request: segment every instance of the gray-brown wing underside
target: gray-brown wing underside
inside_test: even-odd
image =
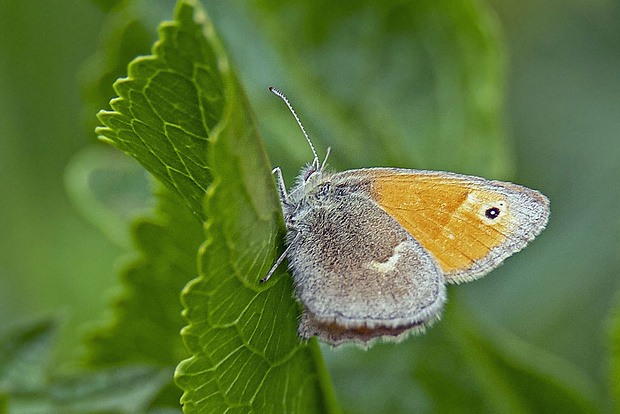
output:
[[[306,309],[300,325],[300,334],[305,337],[316,335],[333,344],[353,339],[363,343],[375,336],[397,336],[410,329],[420,326],[437,318],[445,301],[445,289],[443,273],[435,261],[408,232],[364,194],[359,191],[344,197],[331,195],[298,216],[295,224],[296,228],[288,258],[295,280],[297,296]]]

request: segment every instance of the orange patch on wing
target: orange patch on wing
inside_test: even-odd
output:
[[[508,211],[504,211],[501,220],[490,222],[484,218],[485,206],[504,200],[501,195],[483,189],[478,185],[471,185],[464,179],[436,174],[415,173],[417,174],[377,174],[372,178],[373,186],[372,192],[378,204],[403,227],[427,250],[431,253],[446,274],[452,274],[471,268],[476,261],[488,255],[491,249],[505,242],[509,233],[510,216]]]

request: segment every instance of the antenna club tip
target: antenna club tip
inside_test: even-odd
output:
[[[284,102],[288,101],[286,99],[286,98],[283,93],[278,90],[279,89],[272,86],[270,86],[269,89],[272,92],[277,95],[281,98],[284,99]]]

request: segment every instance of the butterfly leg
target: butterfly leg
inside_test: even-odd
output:
[[[280,256],[264,278],[261,279],[260,282],[266,282],[280,265],[295,242],[297,238],[297,236],[288,246],[285,250]]]

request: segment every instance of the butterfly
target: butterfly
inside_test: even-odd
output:
[[[301,171],[294,186],[287,192],[280,168],[275,168],[282,210],[287,231],[287,248],[262,281],[267,280],[286,257],[294,280],[296,296],[304,307],[297,332],[304,340],[316,336],[322,341],[335,346],[353,342],[364,347],[379,339],[397,341],[439,319],[446,300],[446,284],[470,281],[481,277],[502,263],[506,258],[522,249],[546,227],[550,212],[548,199],[539,192],[516,184],[447,172],[389,168],[371,168],[334,172],[326,171],[326,160],[321,164],[309,137],[287,98],[275,88],[269,89],[284,100],[300,126],[314,154],[314,161]]]

